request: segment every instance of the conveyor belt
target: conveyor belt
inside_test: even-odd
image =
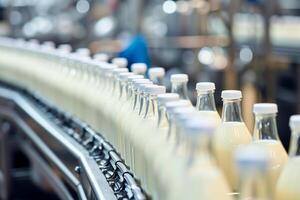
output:
[[[0,85],[0,118],[9,120],[17,129],[16,133],[8,136],[18,142],[21,150],[31,158],[32,162],[39,163],[39,167],[43,170],[48,178],[58,196],[63,199],[103,199],[107,200],[120,199],[147,199],[129,170],[113,147],[99,134],[86,124],[68,113],[62,111],[42,98],[37,96],[26,90],[1,82]],[[72,192],[68,191],[70,187],[77,195],[76,197],[72,196]],[[3,178],[1,184],[9,183],[9,180]],[[4,166],[10,166],[4,164],[1,169],[2,172],[7,171]]]

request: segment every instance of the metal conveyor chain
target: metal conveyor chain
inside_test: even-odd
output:
[[[42,97],[27,90],[2,81],[0,81],[0,86],[13,90],[25,97],[44,113],[46,117],[65,133],[72,137],[76,142],[89,152],[89,156],[97,162],[99,168],[104,175],[109,185],[112,189],[117,199],[140,200],[147,199],[145,194],[134,177],[133,173],[129,169],[125,164],[122,159],[112,145],[103,138],[100,134],[95,131],[88,125],[69,113],[63,111]],[[78,165],[74,170],[79,174],[81,173],[81,169]]]

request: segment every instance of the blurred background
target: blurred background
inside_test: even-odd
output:
[[[74,48],[87,47],[94,53],[101,52],[106,53],[111,56],[122,56],[128,58],[129,63],[138,61],[147,63],[149,67],[157,66],[164,67],[167,71],[166,80],[169,74],[180,72],[189,74],[190,79],[189,83],[190,95],[195,102],[195,83],[199,81],[212,81],[216,83],[216,102],[220,109],[222,104],[220,97],[221,89],[241,89],[244,95],[243,106],[244,119],[249,129],[253,130],[252,104],[256,102],[276,102],[279,107],[278,123],[280,136],[285,146],[289,144],[289,135],[288,120],[290,115],[300,112],[300,70],[299,66],[300,42],[300,0],[150,0],[26,0],[0,0],[0,35],[44,41],[53,41],[57,44],[70,43]]]

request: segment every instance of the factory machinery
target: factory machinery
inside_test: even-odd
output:
[[[1,199],[10,199],[14,194],[12,167],[13,157],[13,152],[17,149],[26,155],[29,160],[36,182],[41,187],[56,194],[61,199],[103,199],[107,200],[120,199],[147,199],[147,195],[140,186],[139,182],[113,146],[103,136],[87,123],[59,105],[52,99],[47,97],[42,89],[41,85],[46,83],[40,83],[37,77],[43,78],[48,75],[49,69],[44,71],[43,67],[51,65],[51,63],[60,59],[59,54],[38,48],[30,48],[22,41],[5,38],[1,38],[0,45],[0,115],[0,134],[1,162],[0,191]],[[42,63],[46,65],[38,67],[42,70],[34,74],[33,68]],[[75,63],[79,61],[68,56],[68,61]],[[88,63],[94,67],[102,63]]]

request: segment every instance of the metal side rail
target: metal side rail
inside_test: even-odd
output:
[[[45,176],[52,185],[53,189],[61,199],[91,199],[112,200],[116,199],[141,200],[147,199],[145,194],[140,187],[133,175],[115,150],[104,138],[85,123],[68,113],[64,112],[40,97],[34,95],[30,92],[21,88],[8,84],[4,82],[0,82],[0,118],[9,120],[16,126],[17,131],[8,136],[17,141],[19,147],[30,159],[34,163],[40,168],[44,168]],[[77,196],[73,197],[67,188],[71,188],[75,192]],[[0,179],[0,185],[5,185],[5,179]],[[2,172],[7,170],[0,169]]]

